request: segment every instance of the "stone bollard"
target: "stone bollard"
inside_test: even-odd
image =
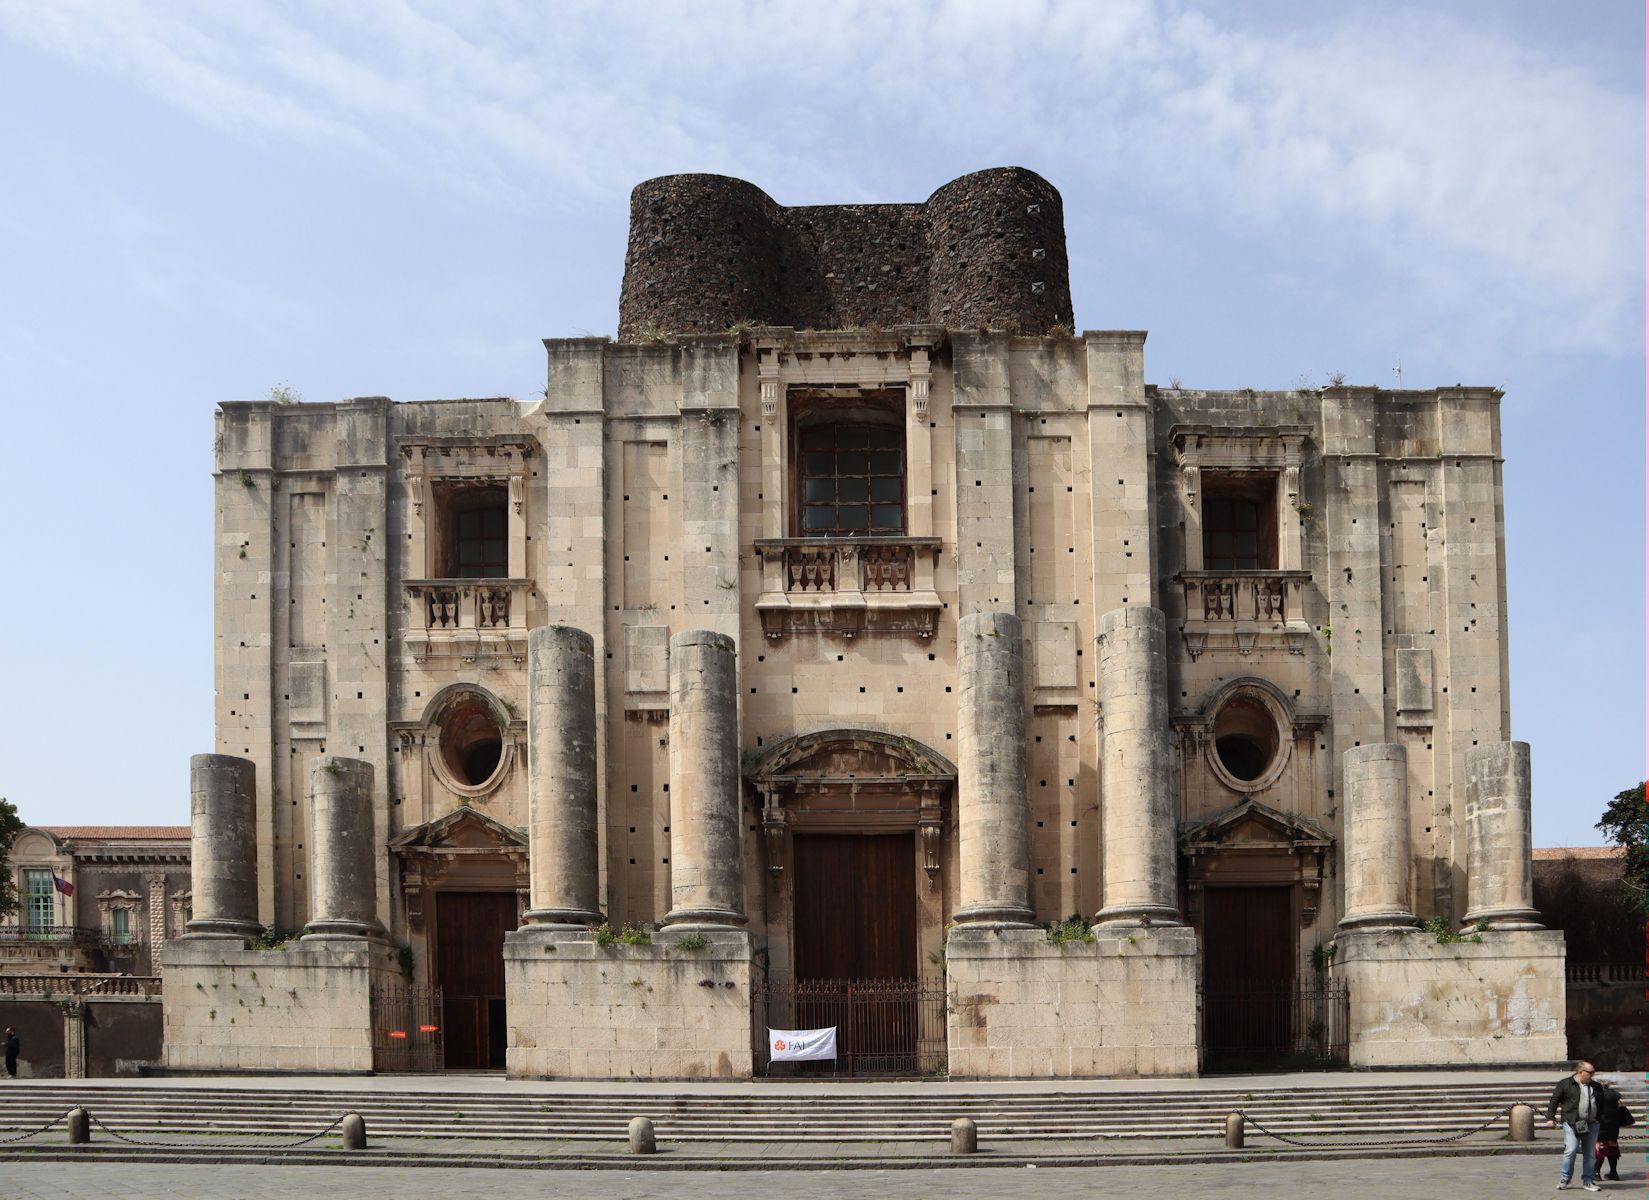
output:
[[[971,1154],[977,1152],[977,1125],[972,1119],[963,1117],[954,1120],[951,1126],[951,1153],[956,1154]]]
[[[351,1113],[344,1117],[341,1126],[342,1148],[348,1151],[358,1151],[367,1149],[366,1129],[364,1119],[358,1114]]]
[[[75,1107],[68,1112],[66,1119],[69,1145],[84,1145],[90,1142],[90,1114],[84,1107]]]
[[[1508,1121],[1509,1138],[1513,1142],[1533,1142],[1535,1138],[1535,1116],[1533,1108],[1525,1104],[1515,1104],[1510,1109]]]
[[[638,1116],[630,1121],[628,1127],[629,1150],[633,1154],[651,1154],[656,1152],[656,1137],[653,1123],[649,1118]]]
[[[1244,1148],[1245,1119],[1241,1113],[1232,1113],[1227,1116],[1225,1123],[1225,1143],[1227,1149],[1240,1149]]]

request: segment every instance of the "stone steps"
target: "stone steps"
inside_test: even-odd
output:
[[[631,1116],[651,1116],[661,1138],[674,1141],[795,1142],[919,1141],[948,1136],[950,1121],[964,1115],[977,1121],[982,1135],[1006,1140],[1107,1139],[1220,1134],[1225,1115],[1239,1107],[1270,1129],[1293,1136],[1394,1137],[1438,1136],[1471,1128],[1514,1102],[1543,1107],[1549,1086],[1484,1082],[1474,1085],[1267,1089],[1250,1092],[1177,1090],[1160,1092],[991,1094],[919,1091],[888,1095],[787,1095],[780,1089],[757,1096],[676,1093],[515,1095],[439,1092],[140,1087],[63,1083],[0,1091],[0,1133],[37,1126],[79,1103],[120,1133],[148,1136],[194,1132],[279,1137],[311,1134],[345,1112],[359,1112],[372,1132],[386,1136],[611,1141],[621,1139]],[[1642,1087],[1625,1090],[1642,1110]]]

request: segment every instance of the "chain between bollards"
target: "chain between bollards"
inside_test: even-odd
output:
[[[1226,1118],[1226,1144],[1228,1148],[1241,1148],[1243,1144],[1243,1126],[1250,1123],[1260,1133],[1292,1146],[1311,1149],[1352,1149],[1386,1147],[1439,1145],[1452,1143],[1488,1129],[1503,1117],[1510,1117],[1515,1123],[1517,1108],[1527,1109],[1527,1105],[1512,1105],[1498,1110],[1486,1121],[1477,1127],[1443,1137],[1330,1142],[1318,1141],[1312,1142],[1302,1141],[1273,1131],[1245,1112],[1238,1110]],[[1531,1133],[1528,1139],[1532,1141],[1532,1110],[1530,1110]],[[1514,1123],[1513,1140],[1518,1140]]]

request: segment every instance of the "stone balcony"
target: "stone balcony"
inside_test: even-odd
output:
[[[1304,616],[1303,590],[1311,580],[1311,572],[1300,570],[1184,571],[1178,577],[1184,588],[1184,618],[1180,633],[1193,661],[1207,649],[1234,649],[1247,656],[1257,644],[1282,644],[1293,654],[1303,654],[1312,631]]]
[[[468,663],[483,658],[508,656],[517,663],[525,661],[527,650],[527,607],[532,582],[522,579],[433,579],[406,581],[407,603],[406,645],[418,662],[433,658],[459,658]]]
[[[943,605],[935,589],[935,568],[941,549],[940,539],[929,537],[852,537],[759,539],[754,545],[762,563],[762,590],[755,604],[767,638],[774,639],[797,632],[825,632],[849,638],[862,634],[911,634],[921,638],[933,637]]]

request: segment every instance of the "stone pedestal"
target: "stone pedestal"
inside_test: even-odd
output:
[[[600,923],[594,642],[589,633],[567,626],[546,626],[529,633],[528,772],[531,897],[526,927],[581,928]]]
[[[262,930],[257,915],[255,764],[249,759],[205,753],[190,759],[192,917],[187,924],[187,936],[244,939],[257,936]]]
[[[1093,941],[1050,943],[1044,930],[960,925],[951,931],[947,944],[949,1074],[951,1079],[1072,1078],[1196,1075],[1198,1068],[1197,1008],[1198,954],[1195,931],[1185,926],[1099,928]]]
[[[590,932],[544,930],[533,940],[510,938],[503,947],[508,1027],[507,1073],[512,1078],[632,1079],[745,1079],[751,1077],[753,1060],[751,987],[756,967],[751,937],[745,930],[718,928],[681,930],[677,927],[658,934],[651,945],[599,945]],[[682,937],[694,933],[704,944],[692,949],[682,948]]]
[[[984,612],[962,618],[958,624],[958,906],[953,915],[960,924],[1027,925],[1035,917],[1030,902],[1030,859],[1021,622],[1009,612]]]
[[[1540,1066],[1559,1070],[1567,1054],[1565,1023],[1565,954],[1562,934],[1556,930],[1490,931],[1456,942],[1441,942],[1423,930],[1362,929],[1342,932],[1336,937],[1332,973],[1349,984],[1351,1063],[1353,1067],[1437,1068],[1452,1065]]]
[[[744,925],[747,920],[744,904],[743,838],[738,743],[738,674],[734,641],[724,634],[702,630],[682,632],[670,642],[670,868],[672,908],[664,923],[709,928]]]
[[[371,1002],[372,987],[400,981],[396,952],[381,939],[332,936],[319,940],[307,937],[278,950],[258,951],[207,938],[186,938],[166,943],[160,956],[166,987],[163,1009],[165,1069],[176,1073],[279,1072],[342,1074],[370,1073],[373,1068]]]
[[[305,929],[305,939],[352,939],[386,937],[385,931],[376,914],[375,884],[378,847],[372,803],[373,767],[368,761],[325,755],[315,760],[311,774],[312,843],[310,864],[311,918]]]
[[[1411,928],[1419,924],[1412,910],[1410,875],[1410,850],[1406,752],[1403,745],[1392,743],[1358,746],[1342,753],[1345,805],[1345,915],[1339,923],[1341,930]]]
[[[1179,923],[1175,852],[1177,771],[1171,745],[1167,685],[1165,617],[1157,608],[1134,606],[1108,611],[1101,621],[1099,677],[1103,727],[1100,754],[1102,829],[1102,907],[1096,918],[1097,924]]]
[[[1472,747],[1467,755],[1468,910],[1464,917],[1468,929],[1481,924],[1500,930],[1542,929],[1538,911],[1533,908],[1530,757],[1528,743],[1513,741]]]

